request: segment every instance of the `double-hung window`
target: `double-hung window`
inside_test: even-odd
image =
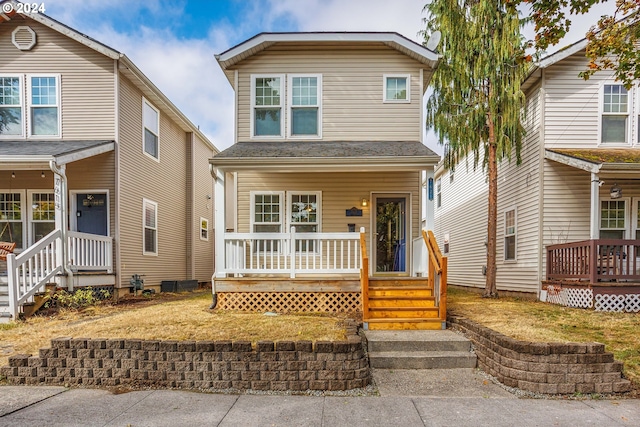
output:
[[[601,200],[600,205],[600,239],[625,239],[626,223],[626,200]]]
[[[158,255],[158,229],[157,225],[158,213],[158,203],[145,199],[143,199],[143,255]]]
[[[60,95],[59,92],[59,80],[58,76],[35,76],[33,75],[28,77],[29,85],[30,126],[29,127],[30,135],[39,137],[44,136],[59,136],[60,123],[59,104]]]
[[[23,97],[22,92],[22,81],[20,77],[16,76],[0,76],[0,136],[22,136],[24,131],[23,122],[23,110],[22,101]]]
[[[320,224],[320,212],[321,192],[303,192],[305,193],[288,192],[289,212],[289,218],[290,226],[295,227],[297,233],[312,233],[319,232]],[[315,241],[311,239],[304,239],[296,241],[296,251],[309,252],[315,251]]]
[[[442,182],[440,177],[436,181],[436,208],[440,208],[442,204]]]
[[[21,193],[16,193],[11,192],[7,193],[0,193],[0,240],[8,242],[15,242],[18,249],[24,248],[23,241],[23,217],[22,213],[23,203],[23,198]]]
[[[274,137],[283,135],[282,126],[284,118],[283,113],[283,91],[284,77],[280,75],[270,76],[256,76],[252,75],[251,78],[252,107],[251,112],[252,116],[251,120],[252,136],[257,137]]]
[[[517,217],[515,207],[505,212],[504,221],[504,261],[516,261],[516,238],[517,234],[516,223]]]
[[[208,230],[209,232],[209,220],[205,218],[201,217],[200,218],[200,240],[208,241],[209,239],[209,235]]]
[[[250,195],[252,201],[251,208],[251,215],[252,231],[258,233],[278,233],[282,232],[283,216],[283,206],[284,192],[251,192]],[[278,240],[262,240],[255,244],[254,250],[265,251],[278,251]]]
[[[384,75],[383,100],[385,102],[407,103],[410,102],[410,91],[409,89],[410,75]]]
[[[602,119],[601,124],[602,128],[601,133],[601,143],[627,143],[629,107],[629,98],[627,90],[622,84],[603,85]]]
[[[159,111],[151,104],[147,100],[143,98],[143,149],[146,154],[159,161]]]
[[[289,77],[290,126],[289,131],[291,136],[321,136],[320,116],[321,90],[321,75],[294,75]]]

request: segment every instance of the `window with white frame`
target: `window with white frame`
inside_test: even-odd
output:
[[[208,234],[209,228],[209,220],[201,217],[200,220],[200,239],[206,241],[210,240],[209,239],[209,232]]]
[[[24,133],[23,121],[22,90],[22,81],[20,77],[16,76],[0,76],[0,136],[22,136]]]
[[[22,205],[23,199],[21,193],[7,192],[9,193],[0,193],[0,240],[7,242],[15,242],[18,249],[24,248],[23,241],[23,224]]]
[[[384,75],[384,96],[383,100],[386,102],[400,102],[405,103],[410,102],[410,91],[409,89],[410,75]]]
[[[143,148],[145,153],[157,160],[159,159],[159,121],[160,115],[158,110],[145,99],[143,97]]]
[[[143,199],[143,254],[148,255],[157,255],[158,251],[158,230],[157,225],[158,203],[145,199]]]
[[[436,181],[436,207],[439,208],[441,207],[442,198],[441,193],[442,185],[441,178],[438,178]]]
[[[317,75],[294,76],[289,77],[289,96],[290,112],[290,136],[320,136],[320,121],[321,76]]]
[[[625,238],[626,222],[626,200],[601,200],[600,205],[600,238],[605,239],[621,239]]]
[[[53,192],[35,192],[31,194],[31,237],[30,239],[32,244],[40,240],[54,230],[55,226],[55,198]]]
[[[504,260],[507,261],[512,260],[516,260],[516,231],[517,233],[516,224],[517,217],[516,214],[516,209],[514,208],[505,212],[504,221]]]
[[[29,88],[30,94],[29,98],[30,108],[30,135],[37,136],[59,136],[60,115],[59,114],[59,80],[58,76],[30,76],[29,79],[30,84]]]
[[[265,137],[282,136],[282,132],[283,114],[282,110],[283,100],[283,76],[251,76],[252,108],[252,136],[259,137]]]
[[[295,227],[297,233],[320,232],[320,212],[321,192],[303,192],[305,193],[288,192],[289,212],[289,225]],[[315,251],[315,242],[312,240],[303,240],[297,242],[296,251]]]
[[[272,233],[278,233],[282,232],[283,216],[283,206],[284,192],[251,192],[252,205],[251,206],[251,226],[253,232]],[[255,250],[265,251],[278,250],[278,241],[267,241],[256,245]]]
[[[629,98],[627,90],[623,85],[617,84],[603,86],[602,118],[601,143],[623,143],[627,142],[629,107]]]

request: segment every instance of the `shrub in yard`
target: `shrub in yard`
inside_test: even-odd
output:
[[[51,298],[51,304],[60,308],[68,308],[77,309],[99,304],[111,296],[107,290],[95,290],[91,288],[87,288],[85,289],[78,289],[72,292],[62,291],[56,292]]]

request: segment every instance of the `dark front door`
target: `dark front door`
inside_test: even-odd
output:
[[[76,215],[77,231],[80,232],[107,236],[107,223],[108,219],[107,208],[107,195],[104,193],[83,193],[76,195],[76,204],[77,208]]]
[[[406,237],[407,230],[406,209],[406,197],[392,197],[388,198],[376,198],[375,215],[376,237],[375,251],[376,261],[375,265],[377,273],[402,273],[406,272]]]

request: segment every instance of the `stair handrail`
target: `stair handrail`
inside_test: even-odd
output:
[[[363,321],[369,320],[369,295],[368,297],[369,289],[369,259],[367,253],[365,227],[360,227],[360,240],[361,268],[360,275],[361,287],[362,309]]]
[[[62,245],[62,233],[61,229],[55,229],[35,244],[18,255],[12,254],[7,255],[7,265],[9,300],[9,311],[15,321],[18,317],[20,306],[32,296],[58,273],[64,271],[59,252]]]
[[[447,277],[448,261],[447,257],[442,255],[432,230],[422,230],[422,235],[428,250],[428,285],[432,290],[436,298],[436,305],[439,310],[440,318],[444,325],[446,321]],[[438,278],[438,286],[436,286],[436,275]]]

